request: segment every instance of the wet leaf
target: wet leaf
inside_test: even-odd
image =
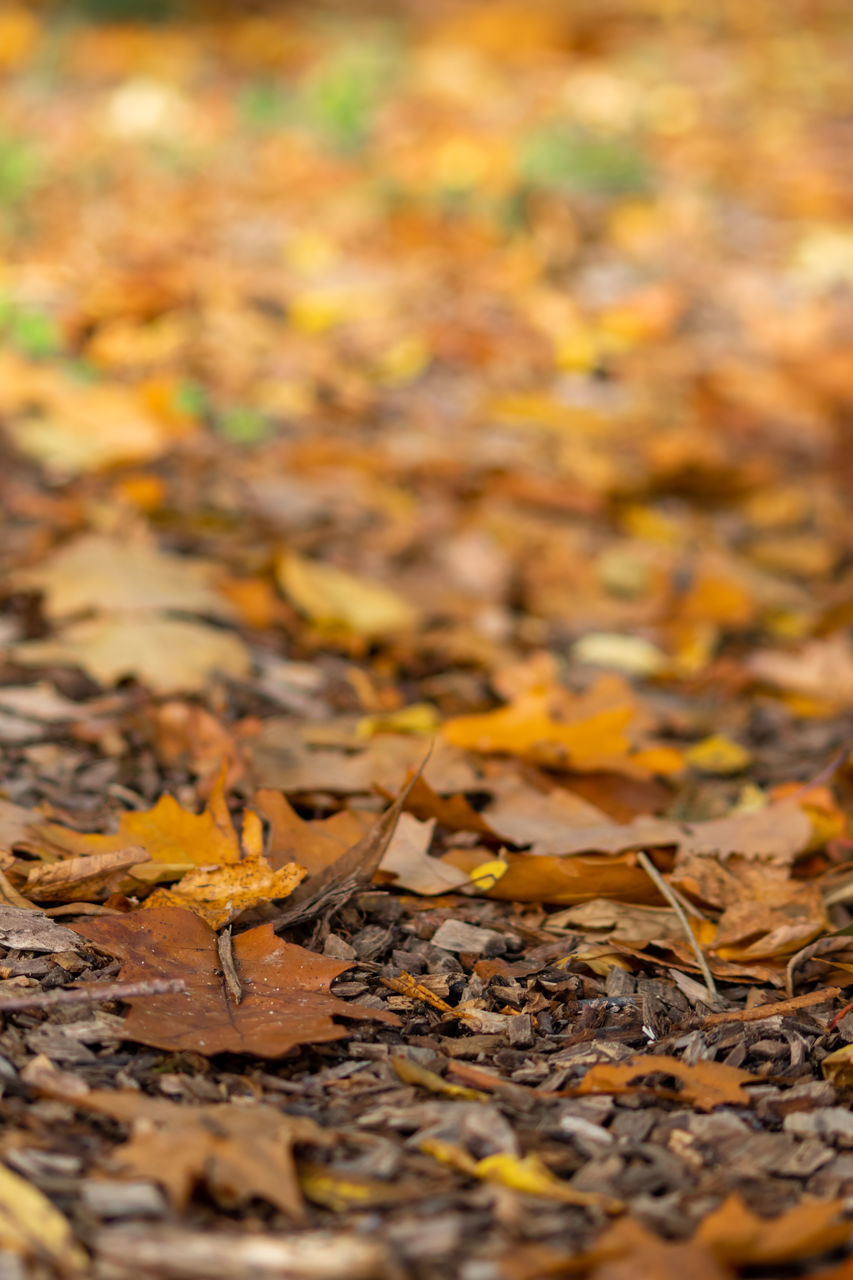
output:
[[[268,1058],[281,1057],[295,1046],[337,1040],[348,1033],[334,1018],[369,1019],[395,1023],[396,1017],[381,1009],[369,1009],[337,999],[329,991],[330,982],[350,966],[281,941],[268,923],[233,938],[233,953],[243,997],[237,1005],[219,973],[219,958],[214,931],[191,911],[165,907],[134,914],[87,921],[74,926],[76,931],[95,945],[122,960],[121,978],[128,981],[158,978],[183,978],[186,992],[127,1001],[130,1007],[122,1029],[127,1039],[169,1050],[192,1050],[209,1056],[222,1052],[249,1053]]]

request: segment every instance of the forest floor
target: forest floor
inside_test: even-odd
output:
[[[120,5],[2,6],[0,27],[0,1280],[92,1275],[101,1280],[408,1280],[853,1278],[853,1019],[844,992],[853,971],[853,452],[850,16],[843,2],[414,0],[389,6],[202,6],[144,21],[114,20]]]

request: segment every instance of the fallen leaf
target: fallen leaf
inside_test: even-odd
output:
[[[848,1242],[851,1237],[851,1223],[843,1218],[845,1200],[805,1201],[771,1218],[757,1217],[739,1194],[731,1194],[700,1223],[693,1240],[709,1248],[719,1260],[743,1267],[769,1267],[792,1264],[807,1258],[815,1257]]]
[[[278,929],[322,915],[332,913],[346,903],[359,888],[369,884],[387,852],[394,835],[411,788],[428,761],[429,756],[420,765],[417,771],[402,789],[396,799],[357,843],[321,871],[307,879],[293,894],[287,908],[275,918]]]
[[[46,1254],[62,1273],[82,1269],[86,1263],[86,1255],[75,1243],[70,1223],[35,1186],[0,1164],[0,1247],[11,1252],[32,1258],[43,1258]]]
[[[131,846],[113,851],[96,853],[86,856],[68,858],[58,863],[34,865],[28,873],[24,887],[27,895],[37,901],[67,901],[88,900],[106,888],[116,887],[123,871],[148,860],[147,851],[137,846]]]
[[[43,592],[45,613],[52,622],[62,622],[87,612],[122,614],[177,612],[211,616],[226,619],[231,616],[230,607],[214,586],[219,571],[212,562],[161,552],[149,538],[129,539],[112,538],[99,534],[85,534],[63,545],[35,567],[19,571],[13,579],[16,589]]]
[[[326,749],[314,747],[301,740],[291,719],[274,718],[265,722],[257,736],[247,746],[252,761],[254,782],[262,787],[278,789],[290,795],[318,791],[344,795],[351,794],[396,793],[411,772],[421,764],[424,754],[424,741],[409,735],[378,735],[371,739],[356,739],[344,749]],[[442,794],[477,790],[480,783],[479,775],[464,753],[438,738],[424,770],[424,778],[434,790]]]
[[[186,991],[130,1001],[122,1032],[127,1039],[169,1050],[192,1050],[209,1056],[221,1052],[249,1053],[268,1058],[281,1057],[295,1046],[336,1040],[348,1034],[333,1018],[375,1019],[396,1024],[397,1019],[385,1010],[368,1008],[337,999],[327,990],[331,981],[350,966],[281,941],[268,923],[233,938],[233,956],[242,989],[242,1000],[236,1004],[218,973],[219,958],[214,931],[192,912],[166,906],[160,909],[84,921],[73,928],[95,945],[124,961],[119,975],[123,981],[163,978],[185,980]]]
[[[112,1152],[109,1162],[127,1176],[152,1180],[164,1186],[174,1207],[182,1213],[196,1188],[204,1185],[227,1207],[242,1204],[256,1196],[266,1200],[291,1217],[302,1218],[304,1209],[292,1155],[293,1144],[328,1145],[332,1137],[309,1117],[292,1116],[265,1105],[246,1106],[224,1103],[201,1106],[184,1106],[135,1091],[92,1090],[64,1092],[60,1073],[41,1072],[33,1082],[41,1094],[66,1101],[77,1109],[89,1111],[132,1125],[133,1135]]]
[[[823,639],[810,640],[797,654],[774,650],[760,650],[750,655],[746,663],[747,669],[755,679],[779,688],[825,701],[833,706],[853,704],[853,646],[843,633]]]
[[[428,850],[431,843],[435,826],[435,819],[422,822],[408,813],[402,813],[393,836],[377,870],[377,876],[382,880],[415,893],[426,895],[434,895],[453,891],[469,879],[465,873],[438,858],[429,856]]]
[[[189,908],[216,931],[233,920],[244,911],[260,904],[288,897],[305,875],[305,869],[292,862],[274,871],[263,856],[257,855],[215,868],[199,868],[187,873],[172,888],[156,888],[143,903],[144,909],[158,909],[162,907]]]
[[[684,758],[688,765],[702,773],[714,776],[726,777],[740,773],[749,767],[751,760],[750,753],[739,744],[722,735],[713,735],[696,743],[685,751]]]
[[[289,600],[316,625],[328,629],[341,628],[363,637],[380,639],[414,626],[418,615],[416,609],[399,595],[382,585],[356,576],[334,566],[306,559],[293,553],[286,553],[279,560],[277,572],[280,586]]]
[[[829,1054],[822,1059],[821,1068],[824,1078],[838,1088],[846,1088],[853,1084],[853,1044],[847,1044]]]
[[[692,1280],[733,1280],[734,1272],[723,1262],[717,1259],[709,1249],[695,1240],[674,1242],[662,1239],[633,1218],[623,1218],[602,1234],[588,1253],[565,1260],[566,1266],[559,1268],[560,1259],[555,1259],[553,1271],[544,1271],[545,1275],[571,1275],[579,1269],[592,1280],[635,1280],[640,1276],[654,1280],[680,1280],[687,1275]],[[539,1274],[527,1276],[524,1280],[539,1280]]]
[[[5,393],[5,400],[16,399],[26,412],[3,426],[21,452],[42,465],[52,476],[62,479],[121,463],[140,462],[157,456],[170,446],[172,433],[148,411],[141,397],[130,387],[81,382],[54,369],[48,371],[36,364],[24,365],[5,352],[3,370],[7,387],[12,380],[16,386],[14,398]]]
[[[617,1199],[590,1192],[579,1190],[553,1175],[534,1153],[521,1158],[507,1153],[495,1153],[477,1161],[474,1170],[474,1175],[485,1181],[498,1184],[526,1194],[558,1201],[565,1204],[593,1206],[603,1209],[606,1213],[617,1213],[625,1207]]]
[[[268,859],[274,868],[295,861],[305,867],[308,874],[313,875],[326,868],[362,836],[365,830],[361,817],[345,809],[327,819],[308,821],[299,816],[281,792],[273,789],[261,789],[255,795],[252,802],[267,821],[269,829],[266,850]]]
[[[242,854],[239,837],[232,822],[224,792],[224,774],[220,771],[220,776],[210,793],[206,807],[200,815],[183,808],[174,797],[164,794],[150,810],[130,810],[123,813],[116,834],[83,833],[56,823],[40,823],[31,827],[27,847],[51,856],[67,856],[113,852],[131,845],[142,847],[153,862],[180,865],[187,869],[195,865],[220,865],[240,862]]]
[[[299,1185],[306,1199],[338,1213],[361,1209],[382,1207],[420,1200],[425,1190],[419,1181],[389,1181],[359,1177],[337,1171],[332,1167],[300,1160],[298,1166]]]
[[[152,616],[103,614],[67,626],[53,639],[26,641],[13,646],[14,657],[23,664],[40,666],[53,664],[78,666],[103,685],[111,685],[125,677],[135,677],[158,694],[167,695],[202,690],[215,674],[243,679],[250,671],[249,653],[240,639],[229,632],[199,622]]]
[[[711,1110],[720,1104],[749,1105],[750,1097],[742,1086],[747,1083],[762,1083],[762,1078],[751,1073],[718,1062],[700,1060],[693,1065],[669,1056],[648,1055],[635,1057],[621,1063],[597,1063],[589,1069],[575,1092],[580,1095],[604,1093],[618,1094],[631,1091],[645,1077],[658,1073],[674,1077],[683,1084],[678,1096],[704,1110]]]

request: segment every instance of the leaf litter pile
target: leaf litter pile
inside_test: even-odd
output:
[[[192,6],[83,1],[55,7],[9,2],[0,9],[0,1015],[0,1278],[100,1277],[487,1280],[853,1276],[853,938],[853,527],[850,523],[853,281],[849,6],[838,2],[443,0],[436,4]]]

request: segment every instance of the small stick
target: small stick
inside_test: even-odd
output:
[[[217,948],[222,971],[223,981],[228,992],[236,1005],[242,1001],[243,993],[233,954],[231,926],[230,925],[217,935]]]
[[[91,983],[84,988],[54,990],[0,1000],[0,1013],[46,1008],[56,1005],[96,1003],[183,992],[187,989],[183,979],[152,979],[135,982]]]
[[[718,992],[706,959],[692,931],[684,908],[674,890],[669,886],[646,853],[638,850],[635,856],[646,873],[673,908],[695,955],[707,989],[713,999],[718,999]]]
[[[793,1011],[837,998],[840,994],[841,989],[837,987],[828,987],[775,1003],[765,1004],[746,1010],[716,1013],[705,1016],[702,1021],[702,1026],[706,1027],[729,1022],[747,1022],[760,1021],[778,1015],[783,1016]]]

